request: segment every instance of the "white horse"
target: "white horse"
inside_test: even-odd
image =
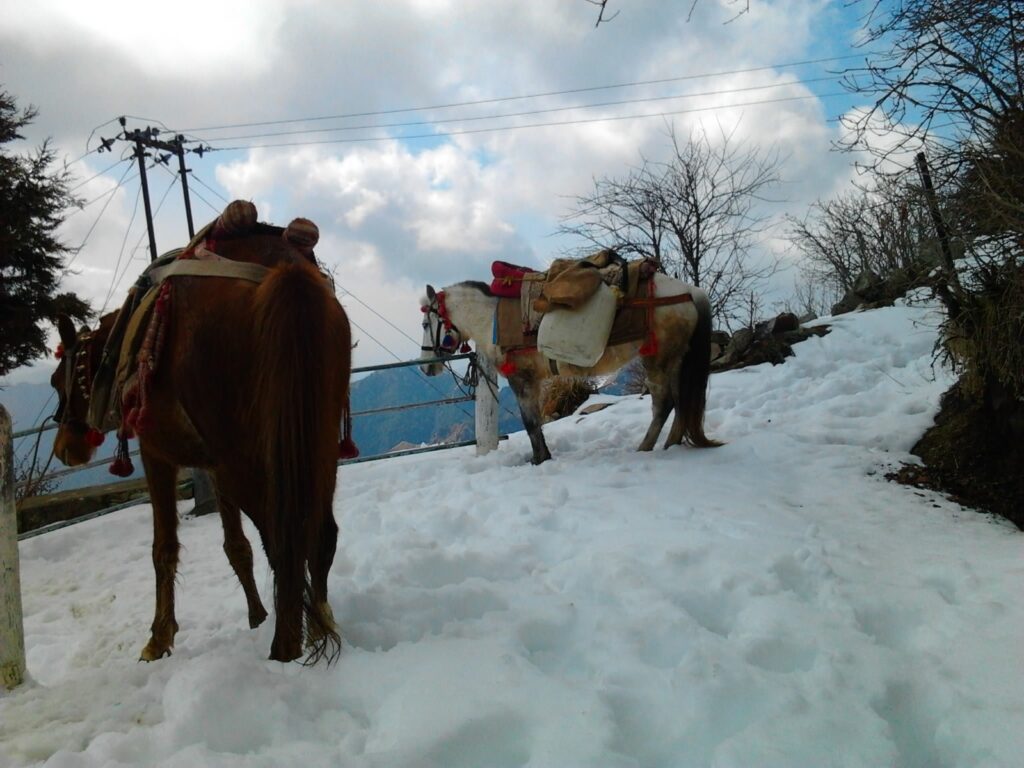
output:
[[[650,299],[651,330],[657,340],[656,349],[645,348],[641,357],[652,402],[652,421],[637,450],[651,451],[671,411],[676,411],[664,448],[685,442],[698,447],[711,447],[721,444],[705,436],[703,425],[710,365],[711,306],[705,291],[657,272],[653,278],[655,299]],[[467,342],[474,340],[477,354],[486,356],[507,379],[517,399],[525,428],[531,440],[534,465],[551,458],[541,427],[540,383],[553,374],[549,360],[534,348],[516,350],[509,365],[502,366],[506,351],[492,343],[497,298],[485,283],[468,281],[451,285],[438,292],[428,285],[420,306],[423,313],[423,358],[451,355]],[[641,354],[641,339],[608,347],[592,368],[582,368],[558,362],[558,375],[585,376],[613,373]],[[435,376],[443,370],[444,363],[434,362],[420,366],[426,375]]]

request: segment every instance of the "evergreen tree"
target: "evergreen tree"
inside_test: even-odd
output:
[[[58,293],[65,255],[70,251],[55,235],[65,210],[76,202],[68,191],[69,173],[65,170],[53,170],[54,153],[47,142],[30,155],[13,154],[5,145],[22,138],[20,131],[36,117],[37,112],[32,106],[20,111],[13,96],[0,88],[0,376],[47,353],[46,328],[62,312],[81,322],[91,314],[88,304],[71,292]]]

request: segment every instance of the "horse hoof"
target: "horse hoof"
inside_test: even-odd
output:
[[[250,629],[254,629],[262,625],[268,614],[265,609],[261,606],[258,611],[254,611],[249,613],[249,623]]]
[[[139,662],[152,662],[172,655],[172,650],[168,647],[162,649],[152,646],[152,644],[147,644],[140,654]]]

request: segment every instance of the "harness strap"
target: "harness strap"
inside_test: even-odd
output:
[[[171,276],[194,276],[223,277],[247,280],[258,283],[262,281],[271,270],[263,265],[224,259],[217,260],[177,259],[165,266],[158,267],[148,271],[147,275],[154,285]]]
[[[649,297],[626,299],[621,302],[620,306],[626,308],[652,307],[669,305],[682,303],[693,302],[692,294],[686,293],[672,296]]]

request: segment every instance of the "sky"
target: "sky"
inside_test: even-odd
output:
[[[151,664],[137,663],[153,612],[150,513],[141,505],[20,543],[29,682],[0,698],[0,767],[261,766],[624,768],[879,768],[1016,768],[1024,751],[1024,712],[1021,708],[1024,552],[1022,532],[935,494],[885,480],[928,426],[953,375],[932,362],[940,308],[917,295],[892,307],[830,318],[831,333],[799,343],[788,361],[712,375],[707,415],[708,432],[725,446],[634,452],[651,417],[648,398],[595,396],[586,404],[608,406],[544,426],[554,460],[532,467],[528,437],[520,431],[483,457],[468,448],[341,467],[333,511],[341,529],[328,595],[345,644],[336,665],[311,669],[267,661],[274,622],[249,631],[244,596],[222,552],[220,522],[212,516],[181,520],[181,566],[176,581],[177,640],[173,656]],[[256,555],[256,582],[268,606],[273,583],[252,527],[246,524]]]
[[[746,14],[731,0],[701,0],[688,15],[689,4],[662,0],[610,0],[607,22],[596,26],[597,8],[584,0],[394,0],[372,3],[331,0],[267,0],[257,3],[186,0],[167,7],[110,0],[0,0],[0,84],[20,102],[40,109],[22,150],[49,138],[76,178],[73,191],[87,206],[71,214],[61,232],[67,245],[80,247],[65,283],[103,310],[115,309],[149,259],[137,168],[126,141],[100,153],[101,140],[118,136],[120,115],[130,129],[153,127],[218,151],[187,155],[195,223],[200,228],[236,197],[255,201],[262,220],[282,225],[302,215],[321,228],[318,255],[336,277],[340,296],[357,330],[356,366],[412,358],[418,351],[418,300],[425,286],[490,277],[490,263],[498,259],[540,267],[582,243],[554,233],[578,197],[592,191],[595,178],[621,178],[644,158],[656,161],[668,156],[667,130],[730,133],[738,143],[780,153],[780,181],[764,211],[778,224],[785,214],[803,215],[811,202],[846,188],[854,174],[850,156],[832,150],[843,131],[836,118],[859,105],[838,84],[835,73],[864,60],[857,47],[857,10],[830,0],[753,0]],[[180,188],[164,165],[147,171],[160,253],[188,241]],[[792,252],[779,225],[761,237],[754,258],[779,257],[784,267],[772,282],[770,297],[786,299],[796,278]],[[53,360],[8,378],[44,378]]]

